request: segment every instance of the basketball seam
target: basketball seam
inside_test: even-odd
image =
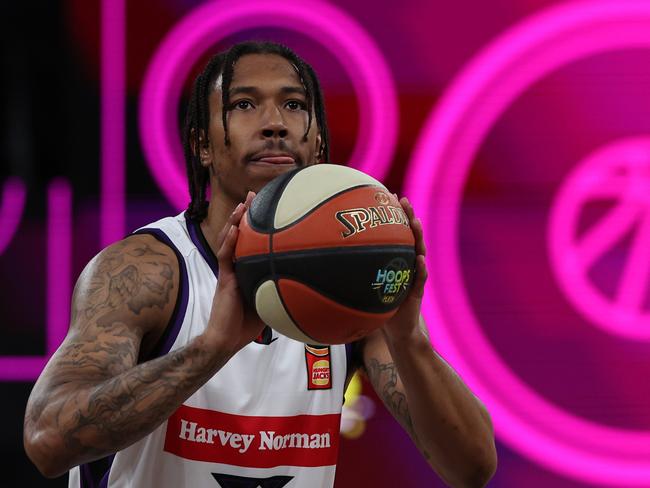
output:
[[[277,281],[275,278],[275,274],[272,274],[272,279],[277,292],[278,297],[286,314],[288,315],[292,322],[302,333],[304,335],[315,341],[316,345],[319,342],[310,335],[306,333],[292,315],[289,309],[282,296],[282,294]],[[260,286],[269,280],[259,282],[255,289],[254,296],[257,295],[257,292]]]
[[[294,282],[299,283],[318,293],[320,295],[331,300],[336,303],[350,309],[361,312],[379,315],[391,312],[400,306],[398,304],[386,310],[378,312],[361,307],[355,304],[351,304],[347,301],[343,301],[339,298],[333,296],[310,283],[308,283],[297,277],[292,275],[283,274],[282,276],[277,276],[277,279],[289,279]],[[286,310],[286,307],[282,298],[281,292],[274,275],[274,280],[278,289],[278,293]],[[408,294],[411,288],[409,285],[409,289],[404,293]],[[310,336],[307,334],[303,330],[304,335]],[[297,323],[291,316],[292,320],[297,324]]]
[[[311,335],[306,333],[298,322],[291,313],[288,306],[285,302],[279,287],[276,271],[275,262],[275,254],[273,248],[273,238],[275,231],[274,227],[272,226],[269,236],[269,249],[268,258],[270,261],[270,267],[271,279],[272,279],[282,306],[296,328],[302,332],[302,334],[316,341]],[[273,215],[277,207],[277,202],[276,200]],[[289,181],[292,178],[288,178]]]
[[[380,251],[403,251],[407,250],[415,252],[414,246],[408,245],[394,245],[388,246],[380,244],[370,245],[360,245],[342,246],[323,248],[313,248],[302,250],[297,250],[277,252],[272,252],[273,256],[283,257],[288,256],[310,256],[316,253],[320,253],[321,255],[334,254],[344,251],[353,251],[353,253],[362,253],[375,250]],[[246,263],[266,260],[271,254],[271,252],[244,256],[237,259],[236,262]],[[275,270],[274,262],[271,267],[273,273]]]
[[[298,172],[306,168],[298,168],[282,175],[286,177],[281,186],[276,190],[276,195],[279,191],[280,196],[288,184]],[[248,219],[251,229],[263,234],[267,234],[268,233],[256,226],[253,217],[252,219],[251,209],[249,208],[247,212],[249,217]],[[273,202],[273,206],[270,213],[274,218],[280,198],[278,198]],[[269,233],[273,234],[274,227],[273,222],[271,222],[271,228]]]
[[[273,227],[273,232],[283,231],[292,227],[296,225],[313,213],[321,207],[333,199],[347,192],[360,188],[373,187],[380,188],[386,190],[386,187],[381,187],[375,184],[358,184],[360,185],[352,186],[348,187],[336,193],[325,199],[312,208],[306,213],[291,223],[282,227],[278,228]],[[274,209],[274,216],[277,209],[277,203],[279,203],[279,198],[276,203],[276,207]]]
[[[271,228],[269,234],[269,254],[271,278],[272,279],[282,306],[294,325],[307,337],[314,339],[317,342],[311,335],[306,333],[292,315],[286,303],[285,302],[278,284],[275,263],[275,254],[273,248],[273,236],[277,230],[273,224],[271,224]],[[278,190],[280,196],[288,184],[300,170],[296,170],[288,177],[286,179]],[[274,220],[280,198],[276,198],[273,204],[271,215],[272,215]]]

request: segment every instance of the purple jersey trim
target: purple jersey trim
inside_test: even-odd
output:
[[[204,235],[200,227],[200,223],[193,220],[186,216],[186,224],[190,238],[195,245],[202,256],[217,278],[218,278],[218,261]]]
[[[80,488],[106,488],[108,485],[108,481],[110,470],[115,455],[111,455],[79,466],[80,472]]]
[[[140,362],[146,361],[160,357],[169,352],[179,333],[186,313],[189,299],[189,280],[186,265],[183,256],[166,234],[161,229],[146,228],[134,232],[133,235],[150,235],[171,248],[174,252],[178,260],[180,273],[179,282],[179,290],[174,310],[164,333],[150,354],[146,357],[142,358]]]
[[[179,290],[174,310],[163,335],[149,356],[141,359],[142,362],[157,358],[169,352],[179,333],[187,308],[189,297],[189,281],[184,258],[166,234],[160,229],[145,228],[137,231],[130,235],[150,235],[171,248],[174,252],[178,260],[180,273],[179,282]],[[114,456],[112,455],[79,466],[80,472],[80,488],[106,488]]]
[[[346,343],[345,345],[346,357],[346,371],[345,378],[347,379],[349,374],[350,374],[352,359],[353,350],[353,344],[351,343]]]
[[[360,341],[353,341],[355,342],[345,344],[346,362],[345,386],[344,393],[348,386],[352,376],[355,372],[359,364],[358,357],[357,357],[359,353]],[[342,402],[345,403],[345,395]]]

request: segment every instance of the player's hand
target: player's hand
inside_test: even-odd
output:
[[[406,297],[393,317],[385,324],[384,329],[385,334],[391,339],[398,340],[408,338],[415,332],[419,332],[421,304],[424,292],[424,288],[427,277],[426,261],[425,258],[426,252],[421,221],[415,215],[413,208],[407,198],[402,197],[399,201],[409,220],[409,223],[415,238],[416,261],[415,262],[415,279]]]
[[[233,354],[250,342],[259,335],[265,326],[255,311],[245,306],[234,272],[233,260],[238,236],[238,224],[249,206],[256,193],[249,192],[244,203],[240,203],[230,216],[226,224],[219,234],[217,240],[217,256],[219,268],[218,284],[214,295],[209,323],[206,332],[206,338],[215,344],[215,348],[221,349]]]

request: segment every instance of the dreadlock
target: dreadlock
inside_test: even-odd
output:
[[[230,103],[229,93],[235,65],[239,58],[248,54],[276,54],[286,59],[294,66],[306,92],[306,103],[309,108],[307,128],[302,138],[306,140],[309,133],[314,114],[320,131],[321,143],[319,156],[322,161],[329,162],[329,137],[323,97],[319,81],[312,67],[286,46],[271,42],[253,42],[249,41],[236,44],[226,51],[214,55],[194,81],[188,106],[183,134],[183,145],[191,199],[186,214],[188,218],[201,222],[207,215],[208,202],[206,198],[206,192],[209,181],[209,170],[201,164],[200,153],[201,146],[208,143],[209,125],[210,117],[208,100],[216,79],[221,75],[222,105],[222,121],[224,129],[224,142],[226,146],[230,144],[227,120],[227,114]]]

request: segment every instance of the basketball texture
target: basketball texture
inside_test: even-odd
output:
[[[377,180],[357,170],[340,165],[318,164],[286,173],[274,179],[258,193],[242,220],[235,255],[235,270],[240,288],[248,305],[254,307],[263,321],[282,334],[308,344],[339,344],[351,342],[382,326],[394,313],[406,295],[414,279],[415,252],[413,235],[407,217],[397,199]]]

